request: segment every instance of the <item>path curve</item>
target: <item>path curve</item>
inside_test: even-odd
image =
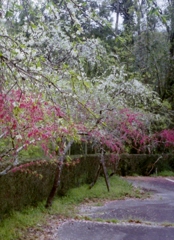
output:
[[[87,206],[82,208],[80,214],[87,217],[94,219],[94,222],[90,221],[79,221],[74,220],[68,221],[59,226],[55,240],[101,240],[105,239],[110,240],[161,240],[174,240],[174,178],[152,177],[129,177],[124,178],[136,187],[140,187],[145,191],[150,191],[152,194],[151,198],[147,199],[131,199],[111,201],[102,206],[90,206],[92,207]],[[108,220],[113,221],[118,221],[118,224],[109,223],[105,222]],[[96,222],[100,218],[104,222]]]

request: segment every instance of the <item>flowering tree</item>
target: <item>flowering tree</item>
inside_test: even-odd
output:
[[[161,151],[166,153],[167,152],[172,152],[173,154],[174,150],[174,130],[172,129],[166,129],[156,134],[156,144],[158,147],[160,152]]]
[[[15,91],[13,90],[7,95],[1,94],[0,99],[0,107],[1,113],[0,115],[1,129],[0,139],[8,144],[4,146],[1,150],[1,163],[8,162],[9,166],[0,173],[5,174],[14,166],[19,164],[19,152],[25,148],[26,149],[31,145],[39,145],[44,150],[45,154],[54,156],[56,151],[63,151],[63,149],[58,149],[64,136],[68,139],[75,138],[77,130],[75,126],[66,116],[61,110],[59,106],[52,103],[44,100],[42,94],[31,93],[24,93],[20,90]],[[50,152],[49,146],[51,142],[54,150],[55,151]]]
[[[18,166],[21,162],[19,158],[19,154],[23,149],[27,150],[32,145],[36,145],[43,149],[44,153],[50,157],[57,160],[57,165],[53,187],[47,201],[47,206],[51,205],[54,196],[60,183],[62,169],[67,152],[74,141],[78,141],[80,139],[77,132],[79,128],[63,113],[58,105],[48,101],[45,101],[42,94],[32,93],[25,93],[20,90],[12,90],[8,95],[2,94],[0,96],[0,121],[1,125],[0,132],[0,144],[1,142],[0,156],[1,170],[4,166],[5,169],[0,172],[0,176],[6,174],[10,171],[14,172],[18,170]],[[31,162],[24,166],[27,167],[33,163]]]

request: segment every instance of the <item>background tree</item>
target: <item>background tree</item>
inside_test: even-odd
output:
[[[168,72],[166,76],[166,90],[164,93],[163,99],[164,98],[168,98],[169,100],[172,104],[172,108],[174,109],[174,74],[174,18],[173,14],[174,8],[174,1],[172,0],[170,1],[168,1],[168,12],[170,27],[168,32],[169,36],[170,45],[169,49],[170,55],[170,59],[169,63]]]

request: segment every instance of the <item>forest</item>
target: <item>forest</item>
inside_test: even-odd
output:
[[[54,181],[59,182],[61,171],[65,160],[71,161],[67,154],[72,144],[86,142],[90,143],[94,150],[103,154],[103,152],[115,154],[127,153],[140,154],[174,153],[174,0],[155,1],[151,0],[100,0],[96,1],[88,0],[0,0],[0,175],[5,175],[18,170],[27,159],[27,166],[36,158],[44,156],[48,159],[56,159],[58,171]]]

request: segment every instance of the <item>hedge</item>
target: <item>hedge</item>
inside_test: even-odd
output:
[[[32,205],[36,206],[39,201],[46,200],[51,189],[53,183],[56,166],[56,161],[43,161],[37,161],[27,164],[20,165],[17,171],[8,173],[8,174],[0,176],[0,216],[10,212],[12,210],[19,210],[26,206]],[[58,195],[64,195],[68,189],[73,187],[78,186],[84,183],[90,183],[93,179],[97,170],[99,158],[95,156],[88,158],[81,158],[79,162],[75,160],[70,164],[65,164],[63,169],[60,188],[58,190]]]
[[[5,214],[13,210],[19,210],[30,205],[36,206],[39,201],[46,200],[51,189],[53,182],[56,165],[55,161],[42,160],[40,161],[35,161],[27,165],[26,164],[20,165],[17,171],[8,173],[7,175],[0,176],[0,219]],[[158,171],[167,170],[174,171],[174,155],[169,154],[161,155],[154,155],[123,154],[119,156],[113,155],[112,156],[106,155],[106,163],[108,170],[122,176],[135,174],[142,175],[154,174],[156,167]],[[97,171],[99,164],[99,155],[88,155],[75,160],[74,159],[70,165],[68,162],[64,165],[62,175],[60,188],[58,190],[58,195],[65,195],[69,188],[80,186],[82,184],[86,183],[90,184],[93,180]],[[159,158],[159,160],[154,166],[154,164]],[[118,159],[120,160],[118,165]]]
[[[121,160],[118,166],[117,171],[118,174],[123,176],[136,174],[139,175],[147,176],[156,172],[160,172],[164,170],[174,171],[174,155],[172,154],[150,154],[152,155],[144,154],[121,154],[120,159]]]

